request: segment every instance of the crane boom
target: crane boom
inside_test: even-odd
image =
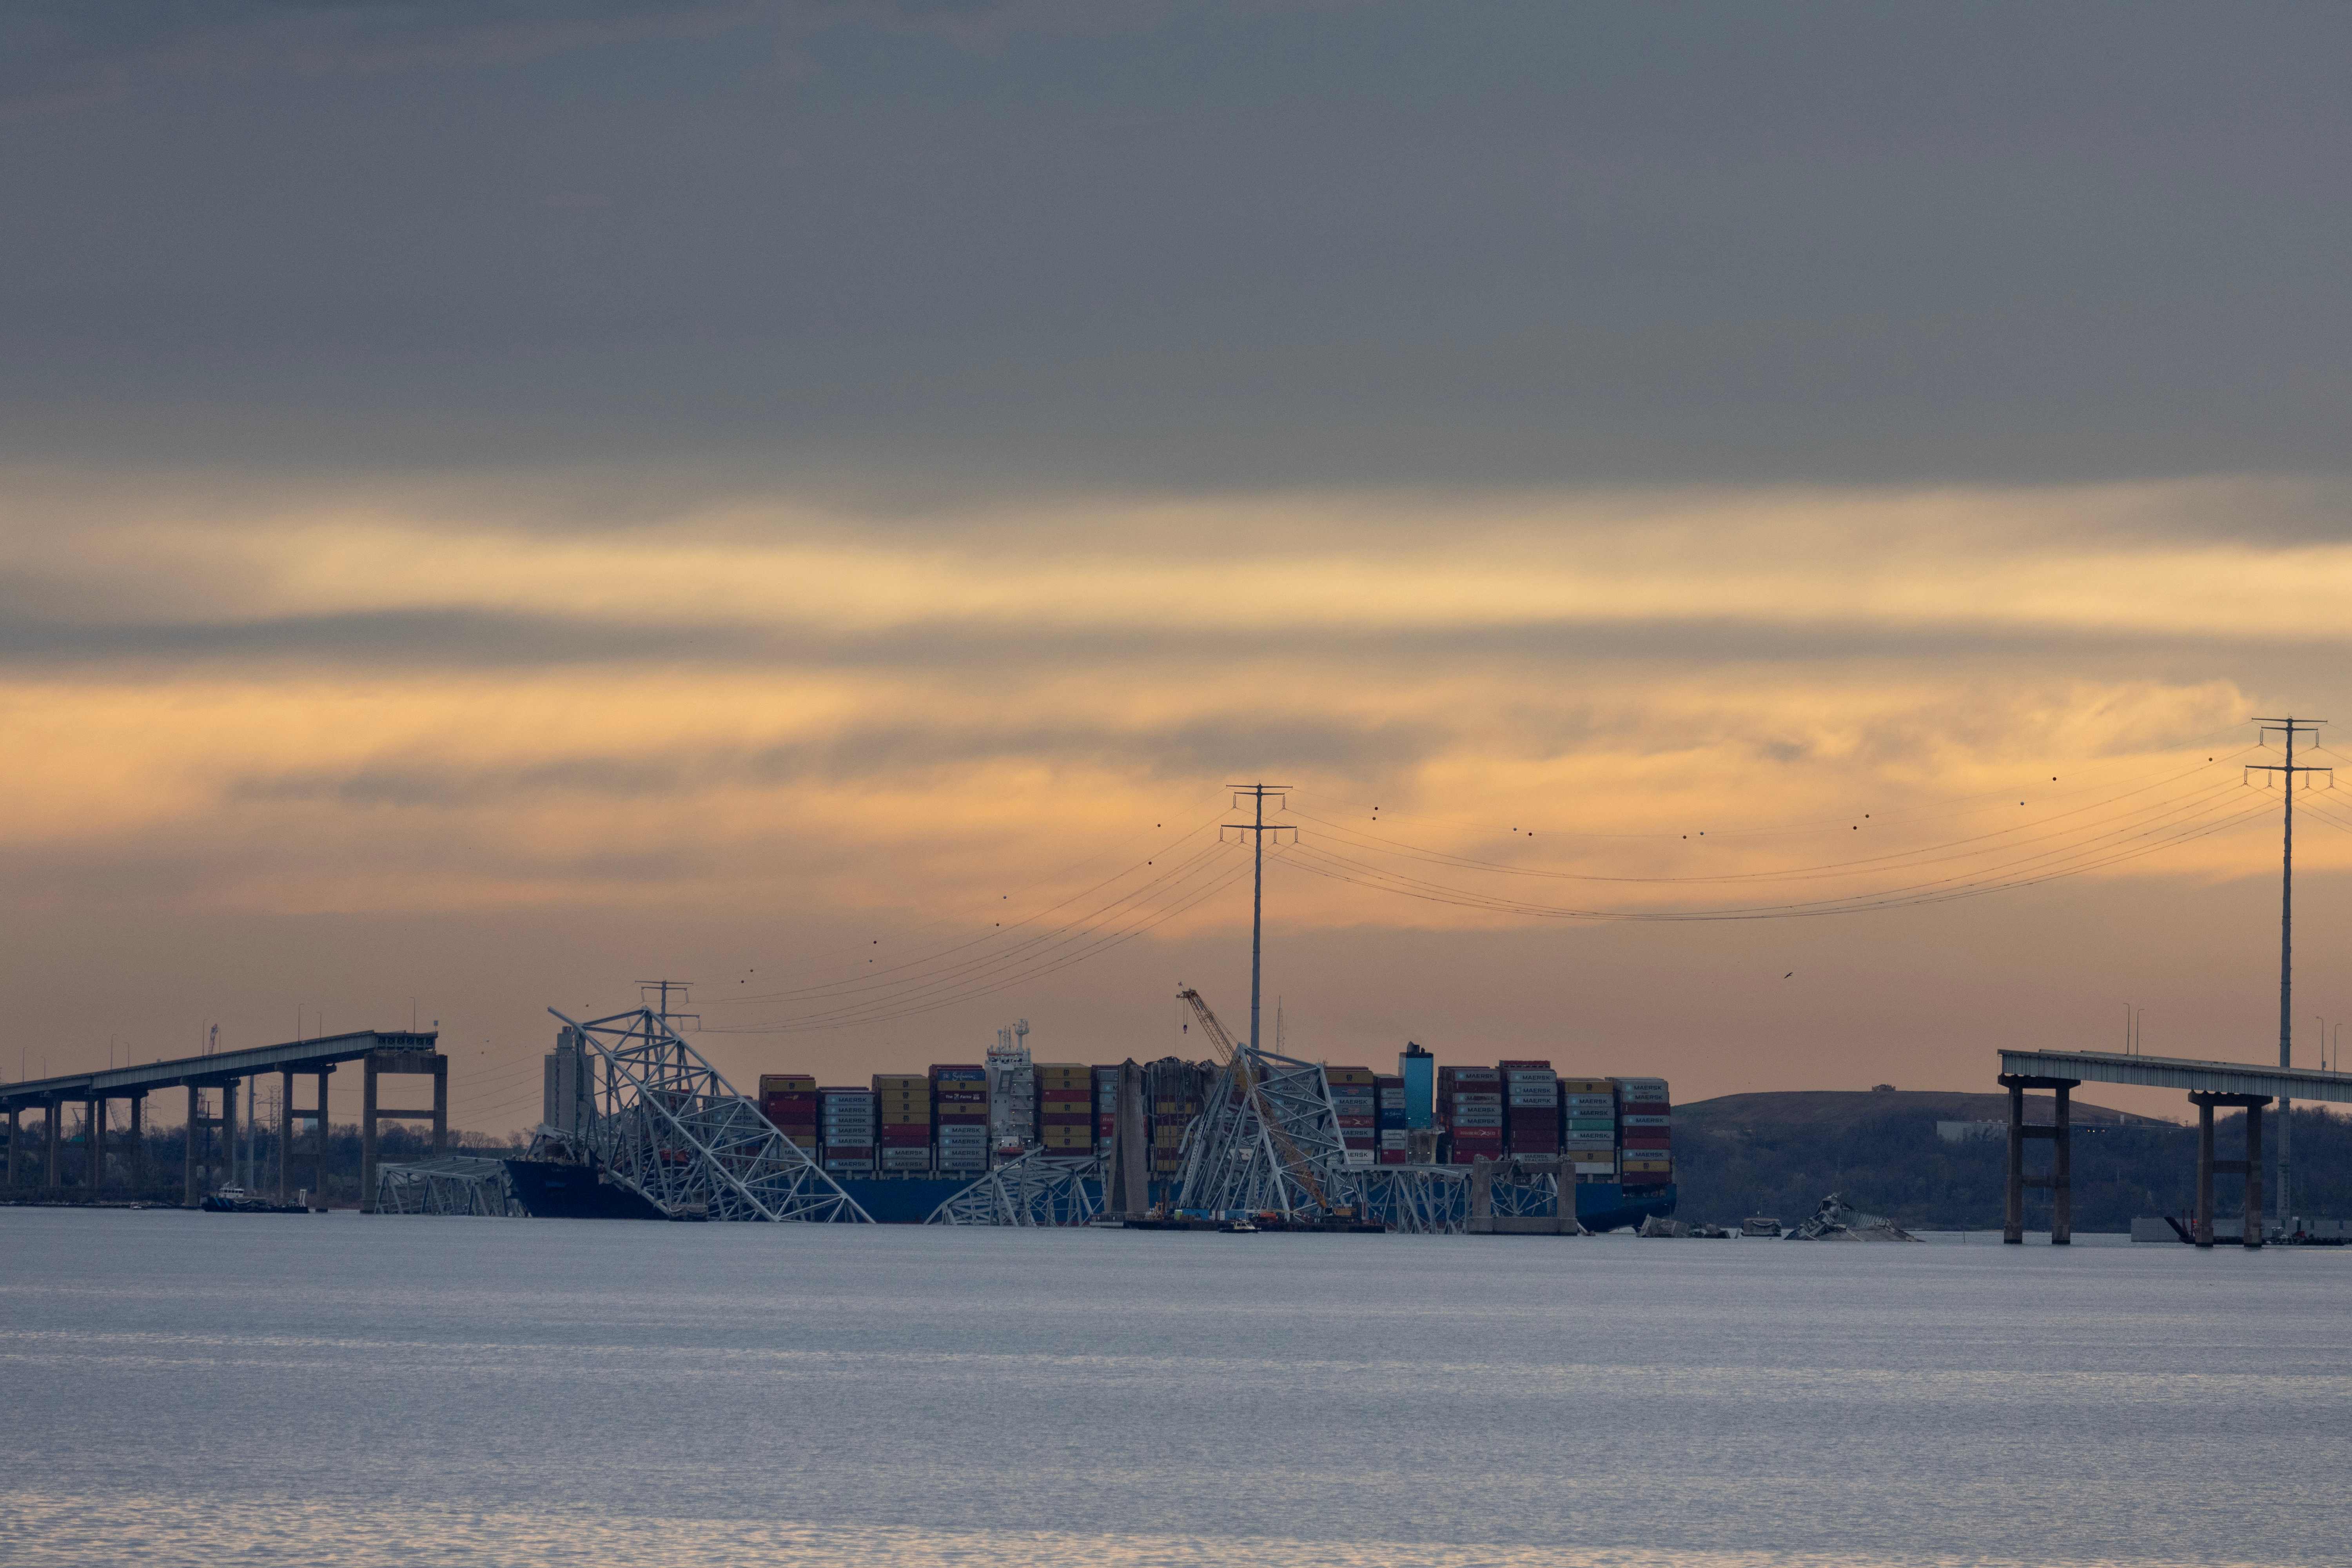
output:
[[[1197,989],[1183,987],[1179,992],[1180,998],[1189,1004],[1207,1037],[1215,1049],[1220,1064],[1230,1064],[1234,1058],[1236,1050],[1230,1037]]]

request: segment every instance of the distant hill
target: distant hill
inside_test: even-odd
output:
[[[1745,1093],[1675,1107],[1674,1137],[1680,1215],[1687,1219],[1731,1224],[1750,1214],[1801,1219],[1830,1192],[1914,1229],[1991,1228],[2000,1225],[2007,1139],[1999,1135],[1948,1142],[1937,1135],[1937,1121],[2006,1122],[2007,1095],[1935,1091],[1821,1091]],[[2074,1101],[2074,1223],[2083,1231],[2126,1229],[2132,1217],[2186,1212],[2193,1186],[2196,1133],[2184,1125]],[[2300,1215],[2352,1218],[2352,1121],[2299,1107],[2294,1138]],[[2224,1160],[2242,1157],[2243,1120],[2235,1113],[2217,1119],[2217,1154]],[[2028,1226],[2044,1227],[2049,1210],[2046,1193],[2028,1193]],[[2227,1176],[2217,1183],[2217,1198],[2224,1214],[2237,1212],[2238,1181]],[[2028,1170],[2039,1173],[2050,1158],[2047,1141],[2035,1141],[2027,1151]],[[2050,1098],[2028,1097],[2029,1116],[2046,1121]],[[2275,1157],[2276,1122],[2273,1117],[2270,1149]]]
[[[1884,1089],[1861,1091],[1799,1090],[1736,1094],[1675,1107],[1676,1127],[1685,1130],[1787,1130],[1803,1126],[1853,1127],[1899,1115],[1962,1121],[2007,1121],[2009,1108],[2007,1094]],[[2177,1126],[2160,1119],[2114,1110],[2076,1099],[2070,1101],[2070,1120],[2077,1125]],[[2051,1120],[2053,1099],[2046,1092],[2027,1096],[2027,1121],[2045,1125]]]

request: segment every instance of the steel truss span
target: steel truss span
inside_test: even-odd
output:
[[[1274,1213],[1294,1219],[1314,1219],[1362,1209],[1361,1178],[1367,1171],[1351,1166],[1323,1067],[1244,1047],[1235,1049],[1213,1085],[1201,1114],[1187,1131],[1184,1169],[1175,1206],[1184,1211]]]
[[[568,1142],[599,1168],[600,1176],[635,1192],[668,1217],[816,1223],[873,1223],[870,1215],[803,1151],[791,1142],[655,1011],[645,1007],[582,1024],[551,1008],[591,1056],[592,1112]]]
[[[503,1160],[454,1156],[431,1161],[379,1166],[377,1205],[378,1213],[405,1215],[454,1215],[500,1217],[522,1216],[525,1212],[514,1197],[510,1178]]]
[[[930,1225],[1034,1227],[1086,1226],[1101,1213],[1107,1175],[1100,1159],[1050,1155],[1040,1148],[996,1168],[948,1198],[924,1222]]]

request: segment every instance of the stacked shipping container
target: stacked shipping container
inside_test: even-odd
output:
[[[1505,1085],[1508,1149],[1512,1153],[1550,1156],[1561,1148],[1558,1078],[1547,1060],[1502,1061],[1498,1068]]]
[[[1444,1125],[1452,1162],[1467,1164],[1479,1156],[1497,1160],[1505,1151],[1505,1118],[1501,1074],[1492,1068],[1444,1067],[1438,1070],[1439,1115]]]
[[[876,1171],[878,1126],[877,1097],[874,1090],[847,1088],[828,1088],[818,1090],[820,1130],[824,1167],[830,1173],[865,1176]]]
[[[1406,1078],[1399,1076],[1379,1076],[1375,1082],[1377,1102],[1378,1163],[1384,1164],[1402,1164],[1410,1162],[1410,1110]]]
[[[1201,1067],[1172,1057],[1153,1061],[1145,1068],[1147,1108],[1150,1123],[1150,1180],[1170,1180],[1181,1173],[1184,1133],[1201,1109],[1206,1071]]]
[[[1612,1082],[1605,1079],[1563,1079],[1559,1081],[1562,1117],[1561,1152],[1580,1179],[1613,1180],[1616,1175],[1616,1101]]]
[[[1373,1072],[1368,1067],[1326,1067],[1325,1077],[1337,1115],[1349,1165],[1370,1165],[1376,1163],[1379,1142],[1378,1091]]]
[[[1091,1081],[1095,1069],[1082,1064],[1047,1063],[1033,1067],[1036,1086],[1035,1122],[1037,1142],[1049,1154],[1088,1155],[1095,1147],[1095,1117],[1091,1103],[1093,1096]]]
[[[923,1173],[930,1171],[932,1161],[932,1111],[929,1079],[923,1075],[876,1074],[872,1081],[879,1112],[880,1167],[884,1173]]]
[[[1108,1150],[1115,1137],[1119,1075],[1118,1067],[1096,1066],[1092,1069],[1094,1100],[1093,1104],[1096,1116],[1096,1141],[1098,1147]]]
[[[1671,1142],[1671,1115],[1666,1081],[1660,1078],[1615,1079],[1622,1156],[1621,1179],[1629,1187],[1663,1184],[1672,1179]]]
[[[929,1087],[933,1097],[938,1171],[943,1174],[982,1174],[989,1169],[991,1131],[988,1073],[983,1066],[973,1064],[933,1065],[929,1071]]]
[[[759,1077],[760,1107],[763,1116],[804,1152],[814,1157],[819,1149],[816,1083],[814,1077],[785,1074]]]

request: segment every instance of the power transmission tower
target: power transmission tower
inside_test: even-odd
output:
[[[649,1000],[644,993],[658,990],[659,997],[656,1016],[666,1022],[674,1019],[699,1026],[701,1021],[698,1014],[672,1013],[669,1006],[671,993],[676,991],[681,1002],[690,999],[690,983],[666,979],[639,982],[642,1000]]]
[[[2321,721],[2299,721],[2289,717],[2282,719],[2257,719],[2259,740],[2274,731],[2284,735],[2284,759],[2283,764],[2248,764],[2245,771],[2279,774],[2284,805],[2279,1048],[2279,1066],[2291,1068],[2292,898],[2293,805],[2299,774],[2327,773],[2332,785],[2333,768],[2297,765],[2294,761],[2298,735],[2315,735]],[[2279,1102],[2279,1150],[2276,1182],[2278,1215],[2282,1226],[2290,1224],[2291,1101],[2283,1095]]]
[[[1238,807],[1246,795],[1254,805],[1253,823],[1220,826],[1220,837],[1224,831],[1252,834],[1254,844],[1254,888],[1251,999],[1247,1047],[1254,1052],[1260,1047],[1263,884],[1264,847],[1266,833],[1291,832],[1296,839],[1297,828],[1265,824],[1265,803],[1270,795],[1286,807],[1286,787],[1261,784],[1228,786],[1234,792],[1234,805]]]

